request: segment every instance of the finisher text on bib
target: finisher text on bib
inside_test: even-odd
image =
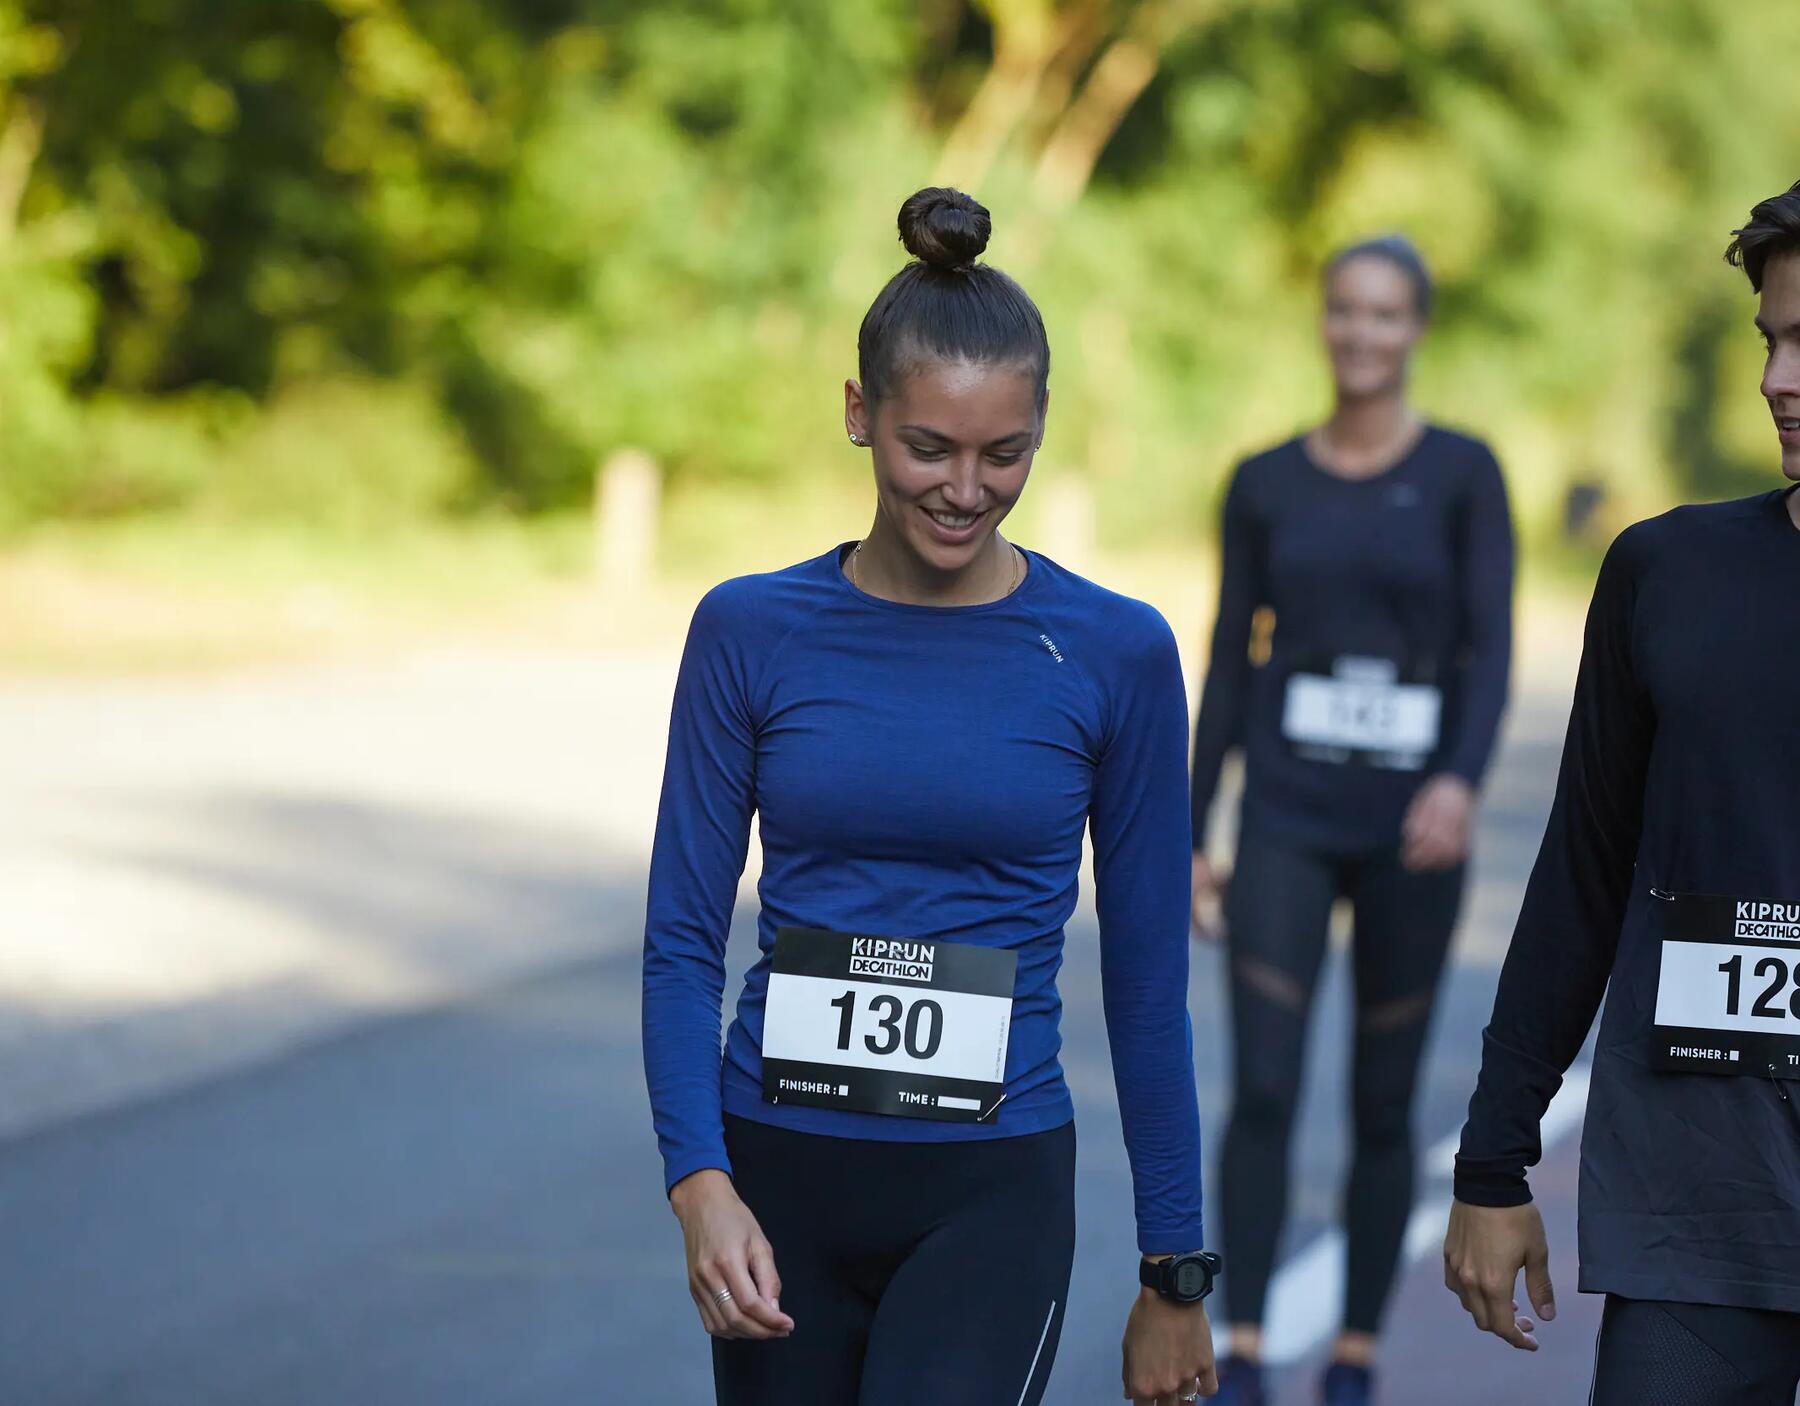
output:
[[[778,930],[769,978],[763,1032],[764,1098],[773,1103],[792,1103],[939,1120],[976,1122],[991,1119],[1002,1100],[1016,961],[1014,952],[932,940],[905,940],[782,927]]]
[[[1800,903],[1703,895],[1668,895],[1653,890],[1661,926],[1661,954],[1653,1036],[1655,1065],[1665,1070],[1800,1078]]]
[[[1393,660],[1348,656],[1333,661],[1329,673],[1300,669],[1289,676],[1284,702],[1282,733],[1297,756],[1316,761],[1414,771],[1422,769],[1437,746],[1442,694],[1433,684],[1405,681]]]

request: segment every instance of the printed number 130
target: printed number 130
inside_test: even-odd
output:
[[[1758,961],[1753,970],[1754,976],[1772,978],[1751,1009],[1751,1016],[1780,1018],[1785,1014],[1777,1003],[1791,976],[1788,964],[1778,957],[1770,956]],[[1739,1012],[1743,956],[1740,952],[1717,967],[1728,976],[1726,1014],[1736,1016]],[[1789,997],[1789,1013],[1800,1019],[1800,983]]]
[[[942,1044],[943,1012],[939,1004],[927,998],[918,999],[909,1006],[897,996],[885,993],[875,996],[869,1003],[869,1010],[876,1015],[879,1035],[867,1034],[862,1038],[869,1052],[878,1056],[892,1055],[904,1043],[906,1054],[916,1059],[930,1059]],[[840,1012],[837,1049],[849,1049],[856,1006],[856,993],[852,988],[830,1002],[830,1006]]]

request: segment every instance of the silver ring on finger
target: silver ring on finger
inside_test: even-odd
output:
[[[722,1309],[727,1303],[732,1302],[733,1296],[729,1287],[723,1287],[716,1291],[712,1296],[715,1306]]]
[[[1193,1389],[1186,1393],[1179,1396],[1178,1400],[1185,1403],[1189,1403],[1197,1401],[1200,1395],[1197,1382]]]

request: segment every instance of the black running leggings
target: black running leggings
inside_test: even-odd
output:
[[[1234,1054],[1234,1102],[1221,1156],[1222,1220],[1229,1321],[1260,1325],[1288,1201],[1290,1136],[1298,1099],[1308,1015],[1327,943],[1331,907],[1341,895],[1354,907],[1353,960],[1356,1000],[1353,1076],[1354,1149],[1345,1201],[1347,1264],[1344,1329],[1375,1333],[1394,1278],[1412,1204],[1415,1171],[1410,1108],[1436,989],[1461,902],[1464,868],[1418,873],[1404,869],[1395,853],[1349,858],[1319,855],[1246,833],[1241,842],[1226,900]]]
[[[787,1340],[713,1340],[715,1389],[719,1406],[1035,1406],[1045,1391],[1064,1315],[1073,1254],[1075,1142],[1073,1125],[1017,1138],[943,1143],[878,1142],[808,1135],[727,1116],[725,1130],[736,1189],[770,1240],[781,1285],[780,1306],[796,1323]]]
[[[1800,1383],[1800,1313],[1629,1299],[1607,1296],[1598,1340],[1590,1406],[1793,1406]]]

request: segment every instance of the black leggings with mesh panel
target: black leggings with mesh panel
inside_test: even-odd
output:
[[[1411,1209],[1415,1174],[1410,1110],[1433,1002],[1465,886],[1463,868],[1413,873],[1392,852],[1349,858],[1311,853],[1248,832],[1242,838],[1226,901],[1234,1052],[1234,1101],[1221,1158],[1222,1228],[1227,1271],[1223,1284],[1231,1323],[1261,1324],[1289,1193],[1289,1144],[1298,1097],[1308,1016],[1327,943],[1331,906],[1342,896],[1354,906],[1353,963],[1356,999],[1352,1084],[1354,1149],[1344,1202],[1347,1240],[1346,1331],[1376,1332],[1392,1285]]]
[[[1712,1305],[1637,1300],[1607,1296],[1597,1343],[1591,1406],[1793,1406],[1800,1383],[1800,1314]]]

